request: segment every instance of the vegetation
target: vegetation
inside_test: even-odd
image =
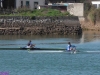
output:
[[[88,20],[94,24],[96,24],[97,21],[100,21],[100,7],[99,9],[95,8],[92,4],[85,4],[85,13],[84,11],[85,18],[89,19]]]
[[[36,9],[32,11],[26,8],[20,8],[16,10],[13,11],[17,13],[12,13],[8,15],[5,16],[71,16],[69,12],[65,11],[67,12],[61,12],[60,10],[54,9],[49,9],[51,8],[45,9],[47,8],[41,9]],[[4,16],[3,14],[2,16]]]

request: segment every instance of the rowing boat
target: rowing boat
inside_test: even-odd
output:
[[[22,47],[18,48],[0,48],[0,50],[61,50],[65,51],[67,49],[55,48],[27,48]]]
[[[28,53],[49,53],[47,52],[51,53],[58,52],[56,53],[61,52],[74,53],[75,53],[77,52],[71,51],[66,51],[66,49],[56,48],[29,48],[21,47],[19,48],[0,48],[0,50],[27,50],[30,52]],[[34,52],[31,52],[29,51],[33,51]]]
[[[79,50],[76,50],[76,52],[73,52],[73,51],[66,51],[66,49],[63,48],[63,49],[62,48],[25,48],[25,47],[20,47],[20,48],[0,48],[0,50],[28,50],[28,51],[31,51],[30,53],[35,53],[35,52],[38,52],[41,53],[41,52],[66,52],[66,53],[100,53],[100,51],[82,51],[81,50],[79,51]],[[33,52],[32,52],[33,51]]]

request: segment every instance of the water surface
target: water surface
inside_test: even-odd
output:
[[[0,50],[0,72],[8,72],[9,74],[10,75],[100,75],[100,54],[99,52],[95,53],[79,53],[73,54],[64,52],[54,53],[35,53],[26,51],[8,50]],[[36,44],[36,47],[45,48],[66,48],[67,44],[69,41],[73,44],[76,45],[77,49],[77,50],[84,51],[100,51],[100,34],[96,32],[84,32],[82,36],[62,36],[64,35],[59,36],[55,35],[57,36],[52,35],[46,36],[0,36],[0,47],[22,47],[26,45],[29,40],[32,40],[33,43]]]

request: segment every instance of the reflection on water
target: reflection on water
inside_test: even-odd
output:
[[[80,42],[82,43],[92,41],[96,40],[100,40],[100,32],[98,31],[84,31],[82,35],[82,37]]]
[[[13,39],[11,40],[18,39],[44,39],[47,38],[45,39],[50,38],[67,38],[76,39],[80,39],[81,37],[82,36],[72,35],[74,36],[70,35],[0,35],[0,39],[4,40],[2,39],[7,40],[9,40]]]
[[[0,35],[0,40],[17,40],[18,39],[22,40],[23,38],[24,40],[26,39],[26,40],[38,40],[39,39],[39,40],[42,40],[42,39],[58,39],[59,38],[63,39],[63,38],[67,38],[67,39],[65,39],[65,41],[71,41],[71,40],[74,40],[74,41],[72,41],[73,43],[84,43],[84,42],[89,42],[89,41],[99,40],[100,39],[100,32],[99,31],[83,31],[83,34],[79,36],[79,35],[71,35],[69,36],[69,35]],[[70,38],[68,39],[68,38]],[[71,39],[69,40],[69,39]]]

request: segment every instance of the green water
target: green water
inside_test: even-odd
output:
[[[72,54],[64,52],[54,53],[48,53],[50,52],[44,53],[30,53],[27,51],[21,51],[13,50],[15,51],[9,50],[0,50],[0,72],[8,72],[9,74],[10,75],[100,75],[100,54],[99,52],[95,53],[80,53]],[[36,47],[45,48],[66,48],[67,44],[68,40],[69,41],[73,44],[76,45],[77,49],[77,50],[84,51],[100,51],[100,37],[99,33],[95,32],[89,33],[91,32],[84,32],[82,36],[47,36],[12,36],[0,36],[0,47],[21,47],[26,45],[29,39],[30,41],[30,38],[35,45],[36,43]]]

